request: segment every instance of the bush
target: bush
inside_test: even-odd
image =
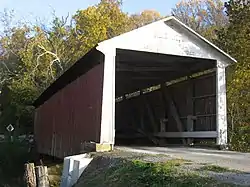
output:
[[[31,153],[29,153],[29,149],[28,144],[24,142],[15,141],[13,142],[1,142],[0,145],[0,184],[7,183],[14,180],[19,179],[23,176],[24,170],[24,164],[28,162],[32,159],[31,157]]]
[[[244,124],[236,127],[235,129],[231,134],[231,140],[230,145],[232,150],[236,151],[245,152],[250,152],[250,124]]]

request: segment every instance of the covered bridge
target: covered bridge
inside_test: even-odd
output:
[[[107,146],[112,149],[115,143],[135,143],[139,140],[146,142],[152,142],[157,145],[174,143],[179,144],[187,144],[194,143],[204,140],[210,140],[221,146],[227,145],[227,118],[225,68],[236,61],[230,56],[189,28],[174,17],[169,17],[164,19],[102,42],[91,50],[44,91],[34,104],[36,108],[35,119],[35,138],[39,152],[61,158],[65,156],[79,153],[84,142],[94,142],[100,146]]]

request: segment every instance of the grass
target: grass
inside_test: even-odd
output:
[[[50,187],[59,187],[60,185],[61,176],[62,174],[63,164],[54,164],[56,165],[52,165],[48,166],[48,170],[50,185]]]
[[[93,154],[94,160],[96,161],[93,166],[92,160],[88,173],[85,171],[82,180],[74,187],[104,187],[102,186],[111,187],[147,187],[145,186],[159,187],[163,186],[168,187],[191,187],[214,186],[228,187],[233,185],[219,184],[213,179],[199,175],[197,171],[188,172],[181,169],[182,165],[190,164],[190,161],[182,159],[174,159],[164,156],[165,159],[161,159],[161,161],[153,162],[143,161],[143,158],[149,157],[154,158],[154,155],[138,155],[129,153],[113,152],[115,153],[99,154]],[[30,155],[27,155],[27,150],[19,144],[0,144],[0,146],[2,153],[0,156],[0,184],[9,184],[14,187],[21,187],[23,172],[23,164],[31,159]],[[60,181],[63,165],[61,160],[51,160],[47,158],[43,158],[44,164],[48,166],[49,178],[51,187],[60,187]],[[230,169],[212,165],[204,165],[199,169],[203,171],[225,172],[232,171]]]
[[[241,171],[234,170],[224,167],[222,167],[214,165],[206,165],[201,167],[197,170],[202,171],[210,171],[218,173],[222,173],[229,172],[239,173]]]
[[[100,187],[104,186],[111,187],[127,187],[125,186],[134,187],[159,187],[163,186],[168,187],[191,187],[216,186],[229,186],[231,185],[218,184],[213,180],[211,178],[199,176],[197,172],[185,172],[181,170],[179,166],[186,163],[182,160],[177,159],[159,163],[152,163],[146,162],[139,160],[121,160],[117,165],[103,169],[99,169],[95,168],[95,172],[89,172],[89,174],[84,176],[82,181],[80,181],[75,187],[84,187],[82,186],[91,187]]]

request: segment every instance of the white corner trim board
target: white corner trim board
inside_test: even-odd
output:
[[[77,181],[80,177],[84,170],[85,170],[92,160],[92,158],[89,158],[87,154],[79,154],[81,155],[77,155],[66,157],[64,159],[63,170],[60,187],[72,187]]]
[[[216,99],[217,117],[217,131],[218,135],[217,140],[217,145],[227,145],[227,112],[226,89],[226,72],[225,67],[220,67],[223,65],[218,61],[217,62],[216,84],[216,95],[217,95]]]
[[[116,49],[111,47],[100,44],[97,48],[97,50],[101,51],[105,56],[104,63],[104,70],[103,89],[102,108],[101,129],[100,143],[103,144],[114,144],[115,135],[114,131],[115,127],[115,65]]]

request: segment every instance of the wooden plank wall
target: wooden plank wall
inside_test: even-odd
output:
[[[81,144],[90,141],[99,143],[100,139],[101,114],[102,100],[103,74],[104,67],[103,64],[99,64],[77,79],[69,84],[54,95],[36,110],[35,127],[35,138],[37,149],[39,153],[62,158],[66,156],[77,154],[81,151]]]
[[[137,133],[130,128],[130,127],[143,129],[147,132],[151,133],[158,132],[169,132],[192,131],[216,131],[216,74],[215,72],[180,82],[166,87],[165,92],[169,93],[167,94],[163,92],[163,88],[158,90],[125,100],[116,104],[116,130],[119,132],[125,132],[127,128],[129,130],[130,137]],[[168,97],[165,96],[169,94],[169,99],[173,102],[175,109],[169,105]],[[179,124],[183,124],[180,130]],[[176,109],[176,113],[172,111]],[[177,116],[179,120],[176,119]]]

